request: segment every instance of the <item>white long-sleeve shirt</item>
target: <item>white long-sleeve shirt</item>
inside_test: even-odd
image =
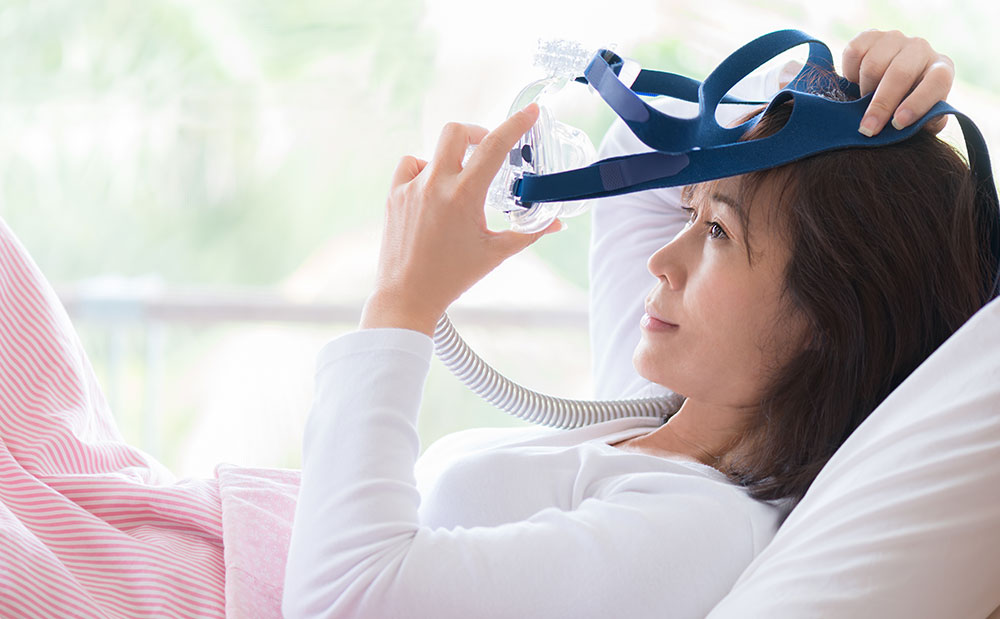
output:
[[[468,430],[440,439],[420,459],[416,420],[434,343],[425,334],[402,329],[371,329],[346,334],[329,343],[319,354],[315,399],[306,430],[302,481],[287,566],[283,608],[287,617],[647,617],[703,617],[724,596],[753,557],[770,541],[786,512],[784,506],[757,502],[715,469],[695,462],[623,451],[610,444],[650,431],[656,421],[620,420],[568,431],[530,428]],[[598,397],[632,397],[667,393],[638,375],[630,364],[644,297],[655,282],[645,269],[646,258],[676,234],[686,219],[676,206],[676,190],[659,190],[606,199],[593,206],[591,326]],[[622,124],[617,122],[602,145],[601,157],[643,149]]]

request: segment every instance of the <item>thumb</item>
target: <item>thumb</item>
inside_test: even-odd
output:
[[[522,233],[511,230],[507,230],[497,233],[496,242],[500,248],[505,259],[523,250],[545,235],[563,230],[567,227],[561,220],[555,219],[549,226],[540,231],[532,233]]]

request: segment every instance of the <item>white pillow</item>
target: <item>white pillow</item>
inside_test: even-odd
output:
[[[835,453],[769,544],[746,569],[730,593],[710,612],[709,619],[745,618],[916,618],[983,619],[1000,605],[1000,302],[998,298],[979,311],[891,394]]]

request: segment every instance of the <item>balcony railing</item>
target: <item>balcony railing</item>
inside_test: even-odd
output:
[[[57,293],[75,324],[105,332],[107,346],[103,361],[107,372],[103,387],[112,411],[122,411],[128,332],[138,329],[143,335],[143,397],[141,405],[141,447],[151,453],[159,453],[160,404],[162,400],[168,332],[171,327],[210,326],[238,323],[274,323],[292,325],[357,324],[363,302],[302,301],[290,299],[273,290],[208,288],[168,288],[139,281],[57,286]],[[462,305],[461,300],[448,311],[460,330],[463,325],[478,327],[518,327],[530,329],[556,329],[587,330],[587,307],[548,308],[528,307],[488,308]]]

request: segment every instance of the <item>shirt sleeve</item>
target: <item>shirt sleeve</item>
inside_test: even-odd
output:
[[[315,401],[307,422],[302,479],[286,571],[283,611],[286,617],[509,617],[648,616],[703,617],[726,593],[753,556],[749,518],[729,501],[727,492],[705,493],[705,479],[680,479],[675,496],[666,497],[631,488],[605,499],[586,498],[573,510],[546,508],[524,520],[493,527],[429,528],[418,523],[419,497],[412,474],[420,447],[415,425],[433,342],[425,334],[399,329],[372,329],[348,334],[332,342],[320,353]]]
[[[688,216],[680,208],[680,187],[642,191],[593,200],[591,204],[592,226],[589,266],[590,284],[590,332],[593,380],[596,398],[649,397],[670,394],[669,390],[640,376],[632,366],[632,354],[640,338],[639,321],[644,312],[644,301],[657,279],[648,271],[646,264],[651,255],[671,240],[683,229]],[[603,140],[598,155],[599,159],[653,150],[638,139],[621,120],[616,118]],[[749,76],[734,87],[733,94],[749,100],[764,100],[778,88],[779,75],[784,66]],[[663,97],[653,101],[652,105],[661,111],[680,117],[693,117],[697,112],[697,104]],[[729,122],[753,109],[742,105],[721,106],[718,115],[721,123]]]

